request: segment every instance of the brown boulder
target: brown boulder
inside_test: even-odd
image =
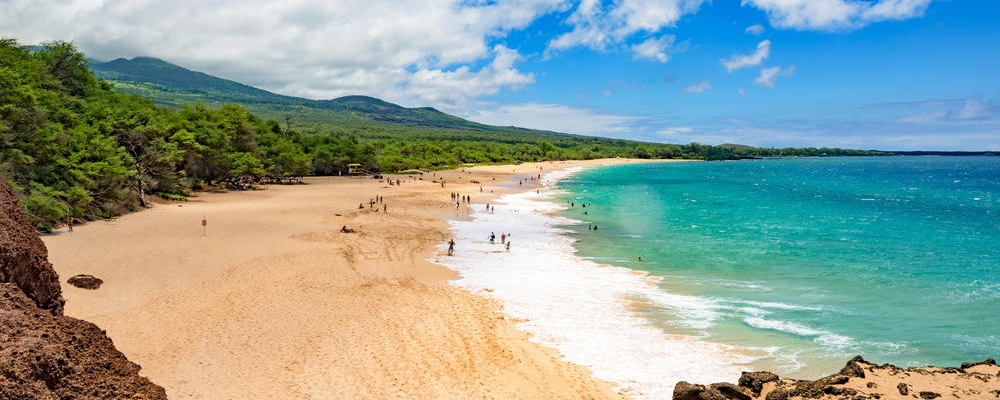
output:
[[[91,275],[80,274],[72,277],[68,279],[67,283],[79,288],[94,290],[98,289],[104,281]]]
[[[987,358],[986,360],[978,362],[966,362],[962,363],[960,368],[964,370],[970,368],[981,365],[997,365],[995,360],[992,358]]]
[[[859,378],[865,378],[865,373],[863,367],[859,364],[868,364],[860,355],[851,359],[840,372],[840,374],[845,376]]]
[[[751,400],[752,398],[745,389],[730,383],[718,383],[707,386],[680,381],[676,384],[673,393],[672,400]]]
[[[754,396],[759,396],[763,388],[764,384],[771,382],[777,381],[781,378],[776,374],[766,371],[760,371],[758,372],[743,372],[738,382],[739,386],[746,388],[753,392]]]

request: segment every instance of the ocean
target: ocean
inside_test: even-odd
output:
[[[737,380],[741,370],[769,370],[784,376],[813,379],[836,372],[855,354],[875,363],[892,363],[902,367],[931,365],[948,366],[1000,356],[1000,252],[1000,157],[859,157],[855,158],[803,158],[721,162],[646,163],[560,171],[543,176],[543,189],[498,198],[493,214],[473,205],[472,218],[451,222],[457,244],[455,256],[438,260],[462,275],[453,284],[501,301],[505,313],[539,342],[557,349],[566,360],[589,367],[597,377],[617,384],[635,398],[670,399],[674,384],[681,380],[702,384]],[[500,233],[510,233],[510,251],[500,244]]]

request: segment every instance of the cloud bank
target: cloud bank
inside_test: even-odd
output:
[[[749,5],[765,11],[772,26],[782,29],[833,31],[837,30],[854,30],[875,22],[907,19],[922,16],[932,0],[888,0],[872,1],[850,0],[743,0],[741,4],[745,6]]]

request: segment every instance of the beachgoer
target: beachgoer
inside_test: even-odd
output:
[[[448,255],[450,255],[450,256],[454,254],[454,249],[455,243],[453,239],[451,239],[450,241],[449,239]]]
[[[510,241],[507,241],[506,244],[506,251],[510,252],[510,245],[511,247]]]
[[[501,236],[501,244],[504,244],[506,240],[506,233],[502,233]]]
[[[495,233],[493,232],[492,231],[489,237],[489,240],[490,244],[495,244]]]

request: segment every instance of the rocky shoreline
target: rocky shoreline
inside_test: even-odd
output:
[[[840,400],[925,399],[1000,399],[1000,368],[992,358],[979,362],[965,363],[958,367],[917,367],[904,369],[890,364],[877,365],[864,360],[861,356],[855,356],[838,373],[816,380],[783,379],[771,372],[744,372],[737,383],[719,383],[704,385],[680,382],[675,386],[673,400],[781,400],[804,399]]]
[[[164,389],[139,375],[140,366],[131,362],[116,348],[105,332],[92,323],[63,315],[63,299],[58,275],[48,260],[46,247],[17,204],[17,200],[5,180],[0,179],[0,399],[137,399],[158,400],[167,398]]]

